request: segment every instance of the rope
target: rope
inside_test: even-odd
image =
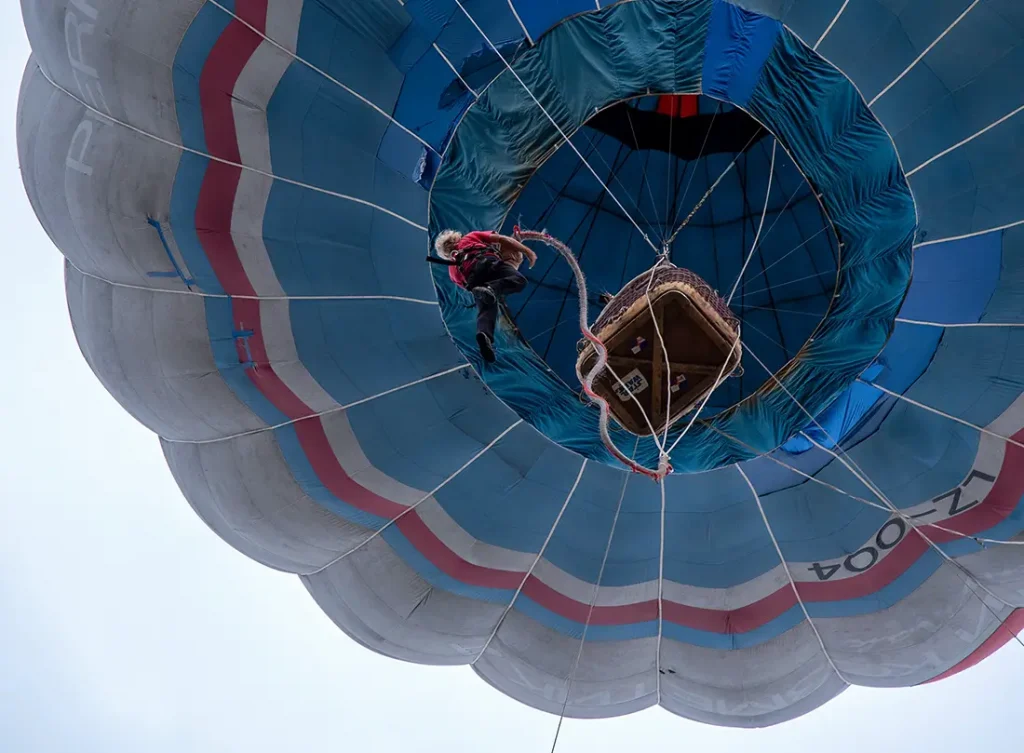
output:
[[[721,105],[720,101],[717,105],[708,129],[706,133],[696,161],[693,162],[693,169],[690,174],[678,205],[673,210],[673,215],[671,219],[673,226],[680,210],[685,204],[687,195],[697,171],[697,165],[703,157],[708,142],[716,120],[721,111]]]
[[[885,394],[939,416],[973,429],[978,432],[1024,449],[1024,443],[1009,437],[1004,436],[985,428],[922,403],[881,386],[874,382],[857,378],[858,382],[877,389]]]
[[[744,155],[747,149],[761,133],[762,128],[759,127],[743,149],[736,156],[729,165],[705,193],[694,208],[682,223],[665,242],[665,247],[671,246],[678,234],[684,229],[703,206],[723,180],[736,166],[740,157]]]
[[[475,99],[479,99],[479,94],[471,87],[463,77],[459,70],[453,65],[449,59],[436,43],[433,43],[433,48],[444,61],[456,76],[460,82]]]
[[[789,352],[785,345],[769,335],[755,325],[752,320],[745,323],[749,326],[749,327],[770,342],[776,345],[785,356],[787,360],[791,359]]]
[[[509,7],[513,15],[520,26],[525,36],[531,47],[535,45],[535,43],[526,26],[523,22],[518,12],[514,6],[512,0],[508,0]]]
[[[436,148],[413,131],[399,122],[391,115],[366,97],[360,94],[323,70],[272,38],[225,6],[218,0],[209,0],[210,4],[216,7],[260,37],[265,41],[294,60],[304,65],[375,111],[435,154],[439,154]]]
[[[620,514],[630,476],[624,475],[622,487],[597,579],[594,585],[586,619],[584,625],[580,645],[567,681],[566,694],[560,711],[559,718],[552,745],[551,753],[555,752],[571,694],[577,669],[581,660],[589,628],[595,607]],[[639,443],[639,437],[633,449],[635,453]]]
[[[331,301],[375,301],[379,300],[394,301],[431,306],[438,306],[438,301],[391,295],[292,295],[270,296],[209,293],[190,288],[185,290],[168,288],[160,288],[114,281],[82,269],[69,258],[65,257],[65,262],[80,275],[114,287],[151,293],[190,296],[213,299],[267,301],[303,301],[308,302]]]
[[[737,463],[736,468],[747,484],[752,493],[764,523],[784,569],[795,597],[808,623],[815,635],[825,658],[837,676],[848,685],[852,685],[839,670],[827,649],[822,637],[810,616],[806,606],[800,594],[788,564],[785,559],[779,543],[770,524],[759,495],[748,477],[741,467]]]
[[[582,335],[594,346],[599,358],[586,376],[577,369],[577,375],[586,395],[598,405],[600,411],[599,426],[603,443],[616,459],[633,471],[659,481],[672,472],[671,453],[693,426],[713,394],[727,377],[725,373],[732,356],[741,340],[739,331],[711,388],[705,395],[683,430],[670,447],[666,449],[671,411],[671,364],[660,327],[657,322],[650,296],[650,291],[656,271],[660,265],[668,261],[668,256],[662,253],[652,269],[645,294],[652,321],[666,361],[667,377],[666,383],[667,397],[664,433],[660,438],[643,406],[608,363],[607,347],[593,332],[588,323],[589,294],[585,277],[574,254],[565,244],[546,233],[521,229],[517,226],[514,230],[514,236],[521,241],[540,241],[558,251],[572,269],[578,290],[579,306],[579,324]],[[657,469],[648,469],[625,455],[615,444],[609,433],[610,406],[607,401],[593,390],[593,381],[605,368],[640,408],[659,452],[659,463]]]
[[[726,301],[726,305],[730,306],[738,288],[755,253],[757,251],[767,212],[769,203],[774,175],[775,164],[778,142],[776,139],[773,144],[766,195],[763,210],[754,240],[738,276]]]
[[[647,190],[651,205],[656,215],[656,203],[650,183],[647,179],[647,168],[650,157],[650,152],[648,152],[648,156],[641,174],[643,184]],[[636,150],[639,150],[639,142],[632,120],[630,112],[631,108],[626,102],[624,109],[630,129],[634,139]],[[643,214],[638,204],[637,209]],[[649,221],[647,225],[652,225]]]
[[[993,233],[1000,232],[1015,228],[1024,225],[1024,219],[1004,224],[1000,226],[988,228],[959,235],[929,240],[916,243],[913,245],[915,250],[919,248],[977,237]]]
[[[925,48],[905,70],[891,82],[868,103],[869,108],[873,107],[879,99],[886,94],[907,75],[910,71],[914,69],[927,54],[940,42],[978,5],[981,0],[973,0],[970,6],[966,8],[954,22],[942,32],[938,38]]]
[[[752,297],[761,293],[773,291],[777,291],[779,288],[822,277],[826,275],[837,275],[837,270],[828,270],[826,271],[804,276],[790,281],[774,285],[754,291],[745,293],[746,296]]]
[[[612,199],[630,222],[657,254],[658,249],[647,235],[589,163],[558,123],[550,114],[510,64],[501,52],[479,25],[460,0],[455,0],[455,3],[509,71],[545,116],[553,125],[564,141],[568,145]]]
[[[672,159],[673,152],[672,151],[673,129],[676,118],[677,110],[676,110],[679,100],[674,97],[671,99],[669,123],[668,146],[666,165],[666,186],[665,209],[665,220],[668,224],[670,221],[669,209],[673,206],[672,197],[672,188],[673,184],[672,175],[672,169],[676,161]],[[663,252],[668,253],[669,243],[663,243]],[[672,225],[666,224],[666,232]]]
[[[331,560],[327,563],[310,572],[298,574],[303,577],[309,577],[319,574],[356,552],[381,535],[389,528],[433,496],[445,486],[453,480],[512,431],[524,422],[519,419],[502,432],[455,471],[416,502],[405,509],[354,547]]]
[[[603,342],[593,334],[588,323],[588,291],[585,277],[574,254],[565,244],[546,233],[515,228],[514,236],[522,241],[537,241],[542,242],[559,252],[573,271],[579,295],[579,323],[582,334],[594,347],[598,355],[598,360],[586,376],[582,375],[577,366],[577,375],[587,396],[599,406],[600,414],[599,423],[600,435],[605,446],[618,461],[633,471],[659,481],[672,470],[667,456],[656,432],[651,428],[660,452],[659,463],[657,470],[649,469],[628,457],[616,446],[609,433],[609,421],[610,407],[607,401],[593,390],[593,383],[599,373],[607,368],[618,383],[628,394],[633,394],[608,365],[608,352]],[[641,405],[641,409],[646,421],[647,417]]]
[[[760,310],[780,313],[797,315],[814,318],[819,320],[822,318],[820,314],[794,310],[750,305],[744,305],[739,308],[742,310]]]
[[[741,333],[737,331],[737,335],[721,368],[717,378],[710,391],[706,394],[698,408],[690,419],[687,425],[669,448],[668,447],[667,453],[670,457],[672,452],[679,443],[686,435],[697,419],[711,397],[720,385],[724,382],[727,377],[725,371],[732,357],[733,353],[740,342],[741,338]]]
[[[878,486],[869,479],[841,446],[817,420],[815,416],[809,412],[774,373],[770,371],[748,345],[746,350],[770,376],[773,381],[779,386],[802,412],[809,417],[812,423],[831,440],[843,455],[838,454],[820,445],[804,433],[804,437],[813,444],[833,456],[898,517],[902,513],[881,490]],[[915,531],[929,546],[958,571],[1007,607],[1014,607],[991,591],[963,566],[957,562],[922,532],[920,528],[914,527]]]
[[[460,365],[414,380],[352,402],[329,409],[259,428],[213,438],[197,440],[175,439],[160,437],[163,441],[169,444],[179,444],[202,445],[231,441],[267,432],[271,432],[306,421],[313,419],[321,418],[344,411],[429,381],[470,368],[470,364],[465,363]]]
[[[942,151],[937,154],[906,173],[906,177],[909,178],[924,168],[938,160],[970,143],[981,136],[1024,111],[1024,104],[969,137]]]
[[[950,329],[959,328],[1019,328],[1024,327],[1024,323],[977,322],[969,323],[943,323],[919,320],[901,318],[894,320],[899,323],[938,328]]]
[[[661,683],[661,655],[662,651],[664,611],[663,607],[665,543],[665,525],[666,505],[665,478],[661,477],[659,481],[660,491],[660,535],[659,558],[658,595],[658,630],[656,652],[656,679],[657,701],[660,706],[662,696]]]
[[[704,205],[721,182],[731,170],[735,168],[737,161],[735,158],[722,174],[716,180],[700,199],[697,204],[681,224],[666,241],[666,245],[670,246],[678,235],[688,224]]]
[[[851,493],[839,487],[822,480],[802,470],[779,459],[772,454],[766,454],[751,445],[712,425],[711,429],[725,438],[745,448],[760,458],[764,458],[810,482],[814,483],[870,507],[887,512],[891,512],[890,508]],[[972,540],[980,545],[988,544],[1014,546],[1024,546],[1024,540],[1004,540],[979,537],[945,527],[935,523],[928,523],[923,526],[929,528],[962,538]],[[917,522],[905,514],[901,514],[905,522],[912,527],[918,527]]]
[[[470,665],[475,665],[484,655],[496,636],[506,618],[513,608],[515,603],[543,556],[553,536],[555,531],[576,491],[587,467],[588,462],[585,458],[581,465],[577,476],[543,543],[530,567],[527,571],[509,603],[505,607],[498,621],[481,650]]]
[[[843,4],[828,26],[819,38],[813,47],[813,50],[816,51],[833,29],[847,8],[851,0],[846,0]]]
[[[386,214],[419,230],[426,231],[426,227],[406,217],[367,200],[281,176],[247,165],[213,155],[207,152],[176,143],[117,118],[93,106],[53,80],[42,67],[35,69],[57,90],[61,92],[93,114],[100,118],[169,147],[217,162],[232,167],[252,172],[273,180],[366,206]]]
[[[836,459],[872,492],[882,500],[893,514],[902,517],[903,513],[887,497],[874,482],[870,480],[851,458],[848,462],[841,456],[832,450],[817,443],[807,435],[802,432],[803,437]],[[987,587],[964,566],[955,560],[940,547],[919,528],[915,526],[914,530],[921,538],[949,564],[959,571],[969,580],[1005,606],[1014,609],[1019,607],[1010,603],[1001,598]],[[836,447],[848,458],[847,454],[837,442]],[[836,441],[830,437],[831,441]]]
[[[655,332],[657,336],[665,362],[666,372],[666,407],[664,433],[661,441],[658,445],[661,452],[666,455],[664,448],[667,439],[670,423],[671,409],[672,383],[671,364],[669,356],[650,296],[650,292],[657,269],[669,259],[666,246],[666,251],[659,258],[651,270],[645,294],[645,298]]]
[[[748,284],[766,275],[769,270],[780,263],[791,255],[805,246],[817,237],[828,230],[829,226],[825,225],[812,235],[772,263],[768,265],[759,273],[748,280]],[[762,241],[767,238],[791,204],[796,195],[804,186],[799,184],[787,201],[781,213],[777,215],[772,225],[764,235]]]

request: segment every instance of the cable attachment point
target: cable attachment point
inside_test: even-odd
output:
[[[671,464],[669,455],[663,451],[659,458],[656,480],[660,481],[673,472],[673,468]]]

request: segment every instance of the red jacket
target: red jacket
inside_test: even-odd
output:
[[[465,234],[457,245],[455,257],[456,265],[448,267],[450,279],[457,285],[466,288],[467,278],[476,262],[486,256],[500,257],[494,246],[498,243],[498,235],[489,231],[475,231]]]

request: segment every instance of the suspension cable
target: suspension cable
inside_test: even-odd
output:
[[[728,174],[736,167],[739,159],[753,143],[760,134],[763,128],[759,127],[741,151],[736,156],[729,165],[714,182],[701,198],[693,209],[678,228],[673,232],[665,242],[665,246],[671,246],[675,239],[699,211]]]
[[[615,195],[601,178],[557,122],[534,94],[497,47],[479,25],[460,0],[454,0],[459,8],[501,61],[505,67],[519,83],[545,116],[554,126],[564,141],[583,163],[635,228],[657,254],[658,248],[630,214]]]
[[[587,375],[582,375],[577,364],[577,375],[587,396],[597,404],[600,410],[599,427],[602,440],[606,447],[618,461],[633,471],[659,481],[672,471],[667,454],[656,431],[651,427],[654,440],[659,450],[659,463],[657,469],[649,469],[624,454],[616,445],[610,435],[609,428],[610,407],[607,401],[593,390],[593,383],[599,373],[607,368],[621,387],[636,400],[635,396],[609,367],[607,349],[603,342],[592,332],[588,323],[588,290],[585,277],[574,254],[565,244],[546,233],[516,228],[513,235],[521,241],[539,241],[555,249],[569,265],[574,275],[579,295],[579,323],[582,334],[593,346],[598,356],[597,360]],[[650,424],[642,405],[641,412]]]
[[[793,402],[829,440],[834,443],[839,452],[834,452],[817,443],[804,433],[804,437],[813,444],[833,456],[889,509],[892,513],[900,516],[901,512],[882,491],[862,470],[859,466],[819,422],[815,416],[795,397],[785,385],[758,357],[748,346],[746,350],[770,376],[773,381],[785,392]],[[1014,607],[986,587],[980,580],[943,550],[919,528],[915,527],[914,531],[934,551],[956,570],[998,601],[1009,607]]]
[[[742,281],[748,267],[756,251],[757,251],[767,212],[771,195],[772,183],[774,177],[776,157],[778,142],[776,139],[773,143],[768,182],[763,210],[753,243],[734,284],[726,301],[726,305],[730,306],[735,295]]]

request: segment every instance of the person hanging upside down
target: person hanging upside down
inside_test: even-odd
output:
[[[476,231],[463,234],[455,230],[445,230],[436,237],[435,248],[443,263],[449,267],[449,276],[455,284],[470,291],[475,297],[477,308],[477,342],[484,361],[491,364],[495,361],[494,334],[500,301],[509,295],[521,292],[526,286],[527,280],[518,270],[525,258],[532,269],[537,259],[536,253],[514,238],[489,231]]]

